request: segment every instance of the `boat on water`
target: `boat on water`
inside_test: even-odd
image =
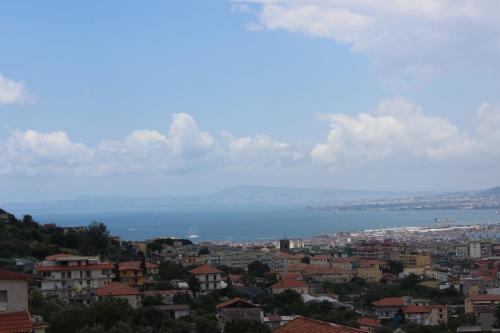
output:
[[[457,221],[444,217],[446,218],[435,218],[434,221],[439,224],[443,224],[454,223]]]
[[[198,232],[197,231],[197,227],[195,226],[190,226],[188,236],[186,236],[190,239],[195,239],[199,238]]]

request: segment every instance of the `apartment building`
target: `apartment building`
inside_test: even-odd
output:
[[[8,271],[0,270],[0,332],[11,333],[9,332],[24,333],[44,333],[46,328],[48,327],[41,317],[37,316],[31,316],[28,310],[28,276],[24,274]]]
[[[219,289],[222,289],[222,276],[221,278],[222,271],[216,268],[206,264],[203,265],[189,271],[193,275],[196,277],[199,282],[200,286],[200,291],[203,292],[211,291]]]
[[[267,265],[274,272],[284,274],[288,272],[288,258],[285,256],[279,256],[272,253],[261,251],[254,251],[242,249],[225,249],[225,250],[212,253],[204,257],[205,263],[215,266],[221,265],[230,267],[247,269],[248,265],[255,261],[259,261]]]
[[[95,293],[96,289],[110,283],[115,276],[113,263],[105,261],[101,261],[98,257],[78,256],[67,254],[57,254],[46,258],[45,260],[36,266],[36,270],[42,279],[41,284],[41,292],[45,295],[55,295],[68,302],[77,302],[87,304],[95,298]]]
[[[356,269],[356,275],[361,278],[369,282],[375,283],[380,281],[383,277],[381,269],[381,265],[383,262],[376,260],[361,260],[359,265]]]
[[[130,286],[141,286],[151,278],[158,274],[158,265],[148,262],[145,263],[145,267],[140,267],[142,266],[141,261],[129,261],[125,262],[119,262],[119,273],[121,282],[126,282]]]

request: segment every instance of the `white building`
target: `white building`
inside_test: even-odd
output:
[[[57,254],[46,258],[43,262],[37,265],[36,269],[42,279],[41,286],[41,292],[45,295],[55,295],[69,302],[76,302],[87,303],[94,299],[96,289],[104,286],[110,283],[115,276],[114,265],[109,262],[103,262],[97,257],[92,257],[78,256],[67,254]]]
[[[221,289],[223,288],[222,281],[222,276],[221,278],[222,271],[216,268],[206,264],[191,270],[190,273],[196,277],[199,282],[200,286],[200,291],[204,292],[214,290]]]

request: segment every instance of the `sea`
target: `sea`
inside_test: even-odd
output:
[[[435,218],[446,218],[458,224],[500,223],[500,213],[494,210],[419,210],[397,211],[326,211],[309,209],[303,206],[293,205],[291,206],[184,206],[158,210],[104,211],[97,211],[33,214],[34,218],[41,223],[55,223],[62,226],[74,226],[87,225],[94,221],[104,222],[112,234],[120,237],[125,240],[141,240],[159,237],[168,237],[185,238],[194,231],[199,236],[196,241],[230,241],[243,243],[278,239],[283,237],[294,238],[304,238],[343,231],[353,231],[414,226],[436,226]]]

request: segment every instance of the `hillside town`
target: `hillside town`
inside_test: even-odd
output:
[[[419,228],[406,228],[339,233],[306,239],[287,239],[258,243],[198,242],[170,237],[163,237],[142,241],[126,241],[111,235],[103,224],[77,227],[63,227],[37,224],[29,215],[20,220],[5,212],[0,217],[1,234],[15,237],[29,229],[42,240],[44,234],[61,237],[50,241],[64,246],[49,245],[45,251],[31,249],[30,255],[22,255],[6,238],[2,238],[2,265],[0,273],[0,332],[76,332],[100,332],[98,329],[139,332],[317,332],[320,327],[322,332],[490,332],[499,327],[500,281],[500,224]],[[130,318],[104,323],[94,319],[80,322],[73,317],[77,314],[97,307],[104,311],[116,311],[115,307],[128,309]]]

